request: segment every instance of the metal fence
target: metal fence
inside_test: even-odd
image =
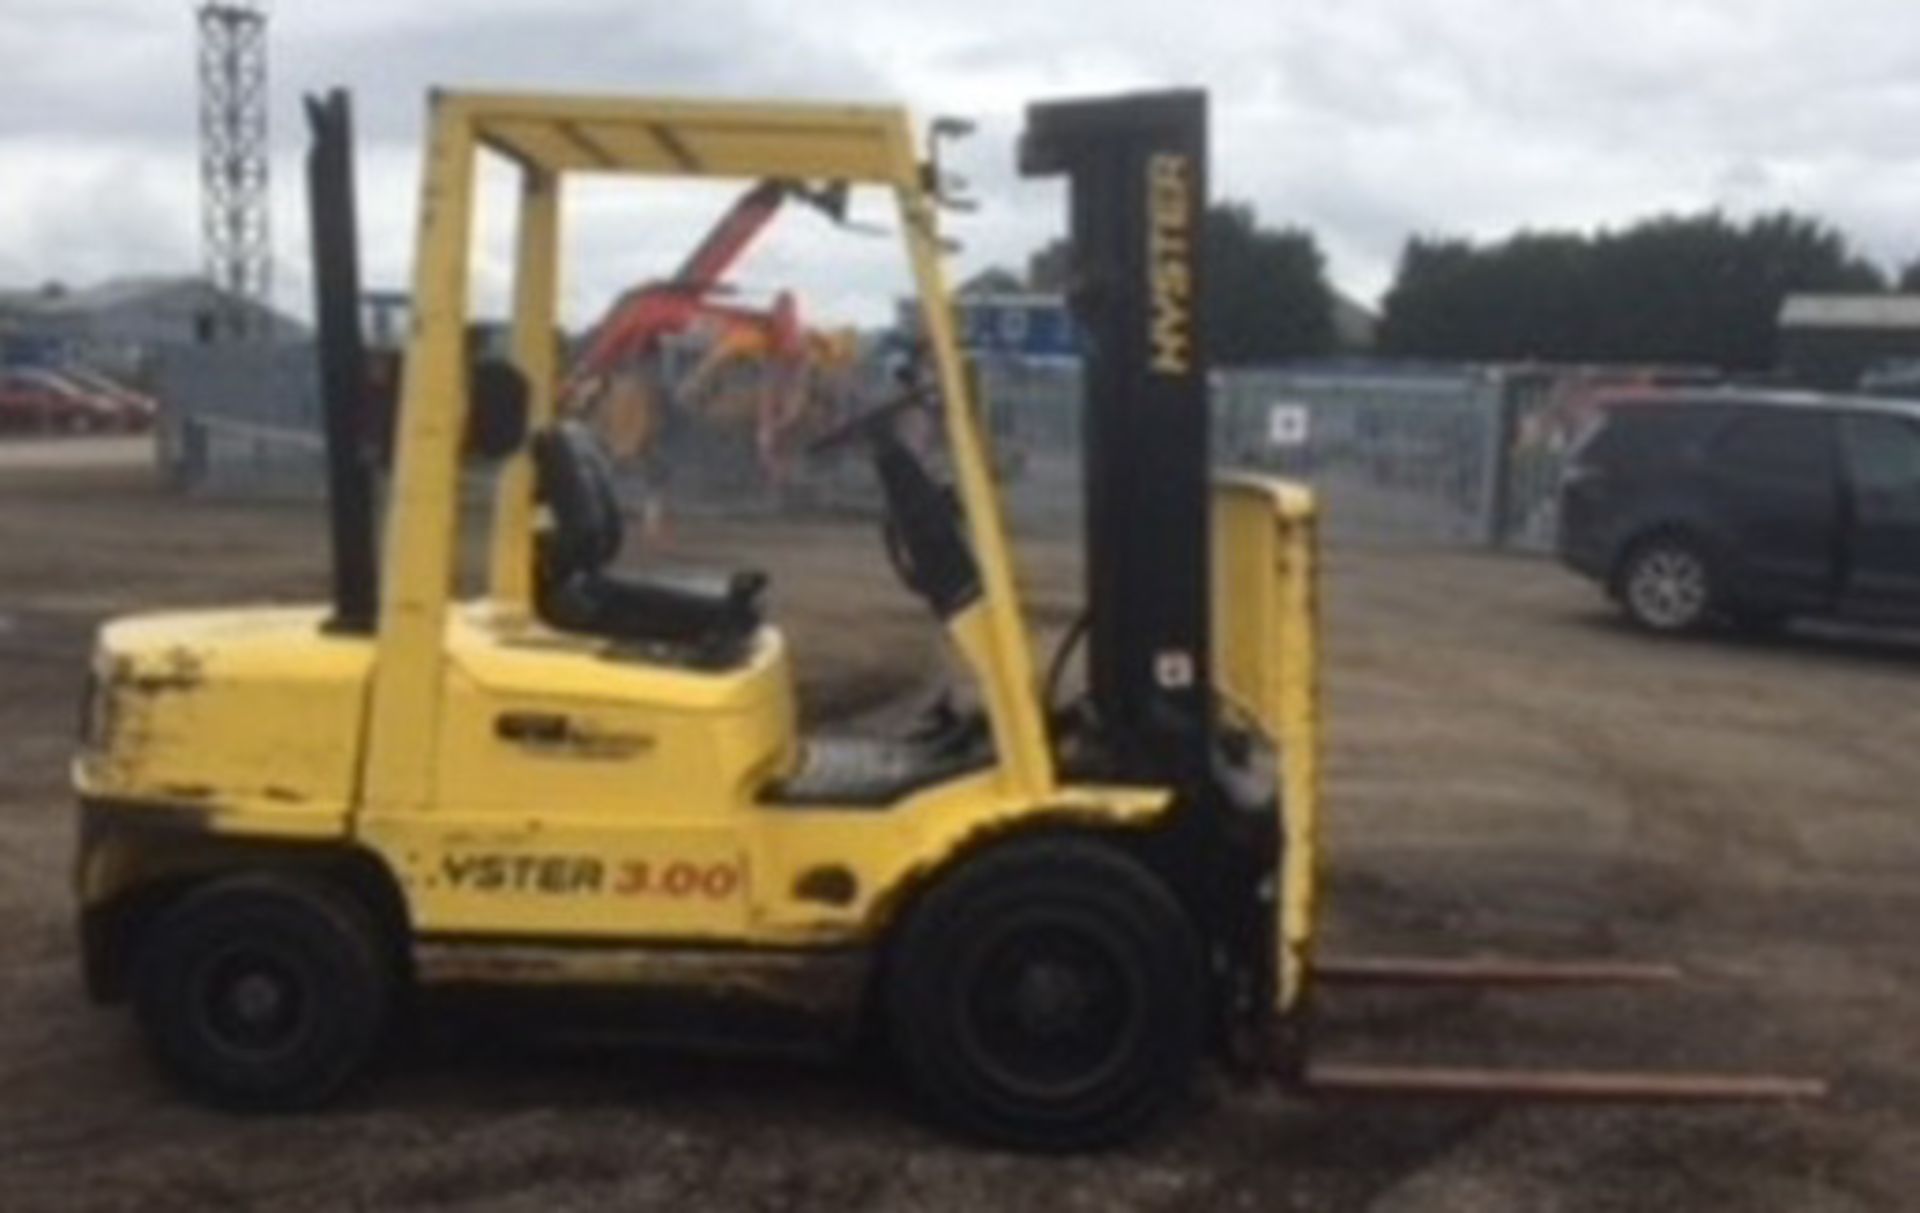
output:
[[[1269,471],[1312,483],[1323,499],[1326,532],[1337,541],[1380,541],[1541,549],[1552,542],[1554,491],[1564,454],[1588,414],[1593,390],[1608,377],[1570,370],[1360,364],[1237,370],[1215,374],[1213,449],[1218,465]],[[161,456],[178,483],[200,493],[254,495],[318,494],[324,482],[319,396],[310,346],[193,347],[168,353],[157,368],[164,409]],[[665,498],[675,510],[702,512],[868,511],[878,506],[871,475],[859,457],[791,457],[773,466],[756,443],[752,417],[737,410],[675,419],[657,434],[647,455],[626,468],[625,484],[633,500]],[[1079,511],[1080,375],[1072,362],[989,360],[979,366],[980,393],[1011,520],[1018,529],[1072,526]],[[850,409],[882,392],[877,373],[837,408]]]
[[[1322,499],[1326,530],[1332,537],[1382,538],[1451,543],[1494,543],[1500,538],[1495,528],[1503,430],[1501,380],[1493,372],[1466,370],[1390,374],[1367,371],[1304,373],[1255,371],[1223,376],[1214,393],[1216,458],[1225,465],[1273,471],[1314,485]]]
[[[153,376],[161,406],[156,447],[163,470],[175,484],[192,491],[218,495],[294,497],[319,495],[325,482],[320,395],[314,349],[304,342],[159,347]]]
[[[1335,539],[1459,544],[1500,544],[1509,541],[1511,405],[1504,375],[1477,367],[1398,370],[1364,366],[1220,372],[1214,377],[1212,427],[1214,458],[1219,466],[1267,471],[1312,484],[1322,498],[1326,531]],[[982,386],[998,444],[1015,452],[1008,494],[1014,523],[1042,523],[1074,508],[1080,401],[1078,373],[1069,366],[988,365],[981,374]]]

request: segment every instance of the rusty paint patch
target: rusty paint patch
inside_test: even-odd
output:
[[[206,679],[204,657],[194,650],[183,647],[176,647],[168,650],[157,659],[154,669],[140,670],[131,659],[123,658],[116,662],[112,681],[142,695],[158,695],[173,692],[189,693],[204,685]]]
[[[417,976],[424,984],[568,987],[628,987],[675,991],[779,1006],[814,1015],[843,1014],[858,1007],[872,962],[866,950],[841,948],[789,951],[648,946],[506,943],[422,939],[414,944],[414,963]]]

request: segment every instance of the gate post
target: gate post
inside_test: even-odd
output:
[[[1502,370],[1483,371],[1483,389],[1490,389],[1490,420],[1485,429],[1483,455],[1486,469],[1480,506],[1480,540],[1485,547],[1498,549],[1504,545],[1508,534],[1513,470],[1512,453],[1517,411],[1513,393],[1514,379]]]

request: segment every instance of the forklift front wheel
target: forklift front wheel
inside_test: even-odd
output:
[[[323,1104],[357,1074],[379,1040],[392,998],[392,971],[371,917],[351,894],[323,883],[277,873],[251,873],[220,878],[189,893],[160,917],[144,940],[133,971],[137,1012],[159,1060],[195,1094],[219,1106],[261,1110],[293,1110]]]
[[[914,1087],[935,1115],[962,1130],[1001,1145],[1040,1150],[1088,1149],[1139,1133],[1184,1090],[1200,1047],[1206,1020],[1207,985],[1199,940],[1178,902],[1156,875],[1117,849],[1083,838],[1010,843],[969,862],[923,897],[893,942],[886,997],[889,1035]]]

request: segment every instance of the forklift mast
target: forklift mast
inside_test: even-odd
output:
[[[374,534],[374,472],[366,447],[369,426],[369,369],[358,312],[361,306],[350,99],[345,90],[335,89],[322,96],[305,98],[311,137],[307,168],[318,362],[323,408],[333,570],[333,611],[328,627],[343,633],[370,633],[374,628],[378,598],[377,553]]]
[[[1201,235],[1207,196],[1206,98],[1200,90],[1179,90],[1032,105],[1019,151],[1023,175],[1065,175],[1070,189],[1070,306],[1080,330],[1083,355],[1083,455],[1088,687],[1102,757],[1118,778],[1191,784],[1205,770],[1211,750],[1211,677],[1209,668],[1208,367],[1201,283]]]

